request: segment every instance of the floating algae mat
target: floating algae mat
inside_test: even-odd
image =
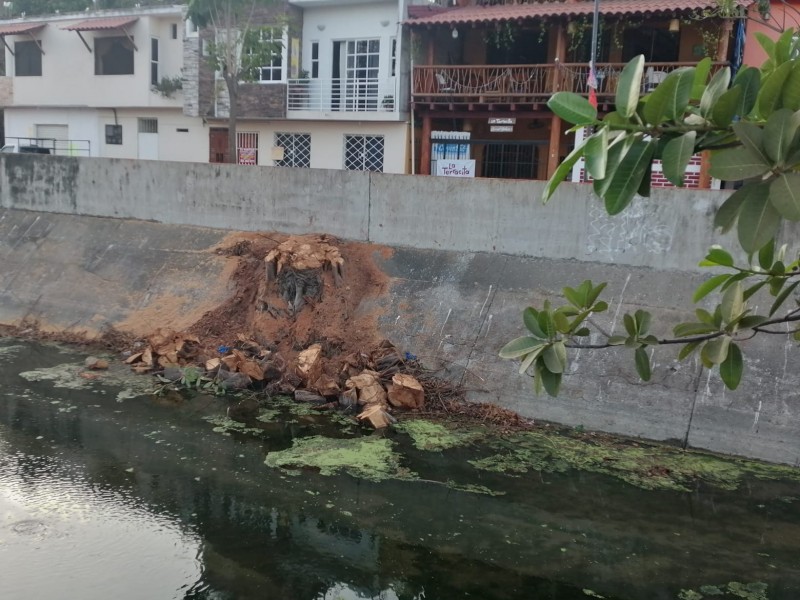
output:
[[[464,428],[450,427],[423,419],[414,419],[399,422],[395,427],[396,430],[409,435],[415,447],[424,451],[441,451],[469,444],[485,437],[486,433],[483,429],[475,428]]]
[[[322,475],[332,475],[343,471],[353,476],[375,481],[387,479],[413,479],[416,475],[400,467],[400,456],[393,451],[392,442],[388,438],[366,437],[343,439],[335,439],[319,436],[295,439],[291,448],[282,451],[270,452],[267,456],[265,462],[268,466],[291,470],[301,468],[317,468]]]
[[[745,477],[800,481],[800,471],[793,468],[740,459],[728,458],[666,446],[653,445],[603,437],[597,439],[539,432],[520,432],[487,444],[499,452],[486,457],[468,461],[475,467],[481,470],[517,475],[535,471],[551,473],[567,471],[571,469],[593,472],[611,476],[643,489],[689,491],[700,482],[725,490],[736,490]]]

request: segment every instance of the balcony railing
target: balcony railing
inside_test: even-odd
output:
[[[297,79],[288,81],[287,90],[287,111],[294,111],[366,113],[377,112],[394,112],[398,110],[395,92],[395,86],[393,81],[374,79],[352,79],[338,78],[336,79]]]
[[[462,66],[444,65],[418,66],[413,69],[413,96],[415,102],[448,103],[484,103],[533,104],[545,102],[555,91],[570,91],[580,94],[588,94],[588,83],[589,67],[584,63],[557,63],[559,64]],[[597,95],[600,100],[610,101],[616,92],[620,74],[626,63],[597,63]],[[650,91],[670,72],[681,67],[691,66],[695,63],[660,63],[646,63],[642,84],[642,93]],[[712,71],[716,71],[726,63],[713,63]]]

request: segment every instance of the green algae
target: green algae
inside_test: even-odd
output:
[[[385,438],[365,437],[346,439],[336,439],[319,436],[294,439],[292,448],[268,453],[264,463],[271,467],[283,469],[312,468],[318,469],[321,475],[333,475],[341,472],[372,481],[391,479],[413,480],[417,476],[401,466],[399,455],[394,452],[391,440]]]
[[[483,437],[484,432],[477,428],[469,429],[459,429],[422,419],[414,419],[404,421],[395,425],[395,429],[410,436],[415,447],[420,450],[437,452],[471,443]]]
[[[469,461],[476,469],[515,475],[536,471],[551,473],[564,472],[574,469],[599,473],[617,478],[637,487],[650,490],[690,491],[700,482],[726,490],[736,490],[744,478],[749,476],[764,479],[777,479],[800,480],[800,470],[739,459],[724,458],[700,452],[686,451],[671,447],[607,440],[596,440],[536,432],[521,432],[488,445],[500,451],[486,457]]]
[[[209,416],[203,417],[204,420],[216,426],[211,430],[217,433],[230,434],[231,432],[235,432],[256,435],[263,435],[265,431],[259,428],[249,427],[245,424],[220,415],[221,416]]]
[[[700,600],[711,598],[722,600],[728,599],[755,600],[769,600],[767,593],[768,585],[762,582],[744,583],[733,581],[720,585],[704,585],[699,587],[698,590],[690,589],[685,589],[681,590],[678,596],[678,600]]]

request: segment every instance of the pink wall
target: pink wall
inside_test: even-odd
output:
[[[746,24],[746,36],[743,63],[749,66],[760,66],[766,58],[765,53],[755,37],[755,32],[762,32],[774,40],[780,35],[761,22],[756,9],[754,7],[749,10],[753,20],[748,20]],[[776,27],[781,29],[794,28],[800,29],[800,0],[787,0],[786,3],[774,0],[771,4],[771,17],[768,22],[769,26]]]

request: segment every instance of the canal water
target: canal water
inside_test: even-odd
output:
[[[229,400],[209,396],[141,395],[153,379],[124,377],[120,365],[94,379],[81,368],[85,356],[72,350],[6,339],[0,341],[0,592],[3,600],[52,599],[242,599],[563,600],[688,600],[740,598],[746,600],[797,600],[800,590],[800,484],[790,480],[745,478],[734,491],[700,483],[687,490],[644,490],[618,478],[572,469],[509,474],[476,469],[470,462],[481,450],[475,445],[440,451],[419,451],[399,433],[387,434],[402,454],[399,476],[377,481],[367,475],[278,468],[264,463],[266,457],[312,435],[373,436],[356,428],[334,428],[324,417],[289,415],[264,423],[260,431],[230,431],[221,420]]]

